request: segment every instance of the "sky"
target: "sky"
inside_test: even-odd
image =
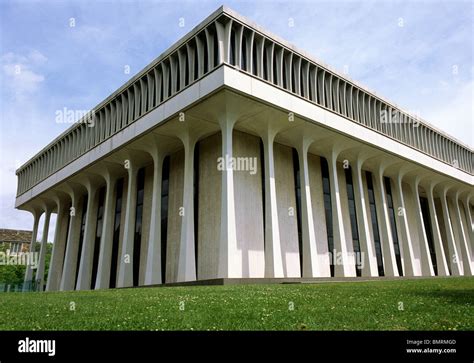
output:
[[[62,1],[0,0],[0,228],[32,229],[33,219],[29,212],[14,210],[17,181],[15,170],[71,125],[56,122],[56,111],[61,110],[88,110],[93,108],[220,6],[226,5],[335,69],[347,74],[350,78],[441,129],[472,147],[474,143],[473,56],[473,36],[474,2],[453,0],[433,1],[297,1],[206,1],[128,1]],[[55,222],[53,217],[48,238],[52,242]],[[40,220],[39,237],[43,231]]]

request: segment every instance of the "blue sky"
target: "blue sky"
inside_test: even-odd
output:
[[[469,1],[301,1],[107,1],[3,1],[0,6],[0,228],[32,229],[32,217],[28,212],[18,211],[13,208],[16,189],[15,170],[70,125],[55,123],[55,112],[65,107],[72,110],[87,110],[92,108],[135,74],[222,4],[228,6],[336,69],[348,72],[349,77],[428,121],[469,145],[474,145],[473,94],[473,2]],[[54,229],[50,227],[50,241]],[[124,72],[128,65],[131,73]]]

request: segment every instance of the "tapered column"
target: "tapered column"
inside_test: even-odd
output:
[[[178,267],[177,282],[188,281],[192,281],[196,280],[195,240],[194,215],[194,150],[197,138],[188,131],[182,137],[185,152],[184,169],[183,207],[180,240],[180,245],[178,261]]]
[[[262,139],[264,148],[264,154],[265,170],[264,174],[265,182],[265,277],[273,277],[275,278],[284,277],[280,237],[275,179],[274,160],[273,144],[276,133],[273,129],[267,128],[266,132],[262,135]]]
[[[441,193],[440,197],[442,209],[444,224],[445,222],[445,229],[447,238],[448,250],[449,251],[448,262],[450,264],[451,268],[452,275],[458,276],[462,274],[462,269],[461,265],[459,252],[455,242],[453,230],[450,216],[447,201],[447,188],[444,188]]]
[[[120,258],[118,282],[117,287],[129,287],[133,285],[133,253],[135,229],[137,196],[137,177],[139,168],[132,160],[128,164],[128,186],[126,208],[125,212],[124,233],[122,243],[122,253]]]
[[[436,261],[438,276],[449,276],[449,271],[444,250],[442,243],[442,239],[440,231],[438,218],[437,216],[433,193],[434,189],[434,183],[431,183],[427,189],[427,195],[430,217],[433,239],[434,246],[436,255]]]
[[[234,186],[233,169],[228,167],[225,161],[230,160],[233,156],[233,144],[232,139],[233,129],[235,122],[234,118],[223,115],[219,121],[222,135],[222,155],[225,167],[222,171],[221,202],[221,220],[218,271],[218,277],[225,278],[237,278],[242,276],[242,271],[241,254],[237,249],[236,223]]]
[[[377,218],[379,222],[378,225],[379,226],[384,268],[384,272],[385,276],[399,276],[395,257],[393,241],[390,224],[390,221],[385,193],[384,182],[384,166],[379,166],[378,170],[374,174],[374,191],[377,209]]]
[[[460,250],[462,257],[463,272],[465,276],[472,276],[474,271],[474,265],[471,259],[471,254],[467,232],[462,222],[463,218],[460,210],[459,203],[459,196],[460,194],[458,190],[453,196],[453,201],[455,209],[456,216],[455,221],[456,226],[459,232],[459,241],[458,245],[460,246],[459,250]]]
[[[50,263],[46,291],[55,291],[59,289],[60,282],[62,273],[62,269],[64,261],[64,256],[66,241],[63,231],[68,228],[68,217],[69,211],[67,208],[66,201],[61,198],[57,198],[56,205],[57,203],[57,218],[55,231],[53,244],[53,248]]]
[[[216,42],[217,41],[219,51],[218,52],[218,64],[225,62],[229,63],[230,55],[230,48],[231,44],[230,40],[232,24],[232,19],[224,25],[222,23],[218,22],[215,23],[217,36]]]
[[[90,180],[85,184],[88,191],[88,199],[85,226],[83,246],[81,252],[79,270],[76,289],[79,290],[89,290],[91,287],[91,281],[93,257],[96,235],[98,204],[98,187],[96,183]]]
[[[154,168],[153,181],[152,200],[150,224],[145,279],[145,285],[158,284],[162,284],[161,247],[161,205],[162,183],[162,172],[163,162],[165,154],[159,149],[158,145],[155,144],[155,148],[152,153]]]
[[[34,220],[31,241],[29,251],[29,256],[28,265],[26,266],[25,277],[24,281],[25,283],[23,291],[27,291],[28,289],[27,285],[31,283],[33,279],[33,265],[32,267],[33,259],[33,255],[35,252],[35,246],[37,238],[38,230],[38,226],[39,222],[42,212],[35,211],[32,212]]]
[[[104,209],[103,222],[101,236],[99,257],[97,275],[95,286],[95,289],[104,289],[109,287],[111,267],[112,251],[113,244],[114,224],[116,191],[115,188],[117,178],[107,171],[104,175],[106,182],[106,191],[104,205]]]
[[[413,244],[409,227],[408,219],[405,206],[405,202],[403,190],[403,173],[400,171],[392,180],[391,186],[393,187],[393,199],[394,203],[395,219],[398,235],[401,258],[403,266],[403,272],[404,276],[417,276],[421,275],[416,270],[414,257]]]
[[[434,271],[429,248],[422,212],[418,187],[421,178],[417,177],[410,184],[412,188],[414,196],[415,208],[416,223],[418,231],[419,241],[420,245],[421,269],[421,274],[424,276],[434,276]]]
[[[363,266],[361,274],[364,276],[378,276],[378,269],[374,242],[372,238],[366,206],[365,193],[363,188],[362,175],[362,169],[363,160],[359,157],[352,169],[353,173],[353,181],[354,195],[357,218],[359,236],[361,251],[364,255]]]
[[[303,265],[302,269],[303,273],[303,277],[319,277],[322,275],[318,265],[318,257],[315,232],[311,196],[307,154],[309,147],[313,141],[309,139],[303,139],[297,147],[300,171],[301,206],[302,232],[302,255]]]
[[[44,282],[45,260],[47,249],[48,238],[49,228],[51,214],[51,210],[48,206],[45,209],[45,216],[42,237],[41,246],[38,265],[35,278],[39,286],[40,291],[43,291]]]
[[[80,234],[81,230],[82,208],[83,197],[76,191],[70,191],[71,199],[70,219],[65,258],[61,280],[60,290],[64,291],[67,290],[73,290],[75,287],[75,280],[77,264],[79,243]]]
[[[330,181],[331,198],[333,229],[333,235],[335,251],[329,251],[333,253],[336,252],[337,254],[334,258],[334,266],[335,276],[342,276],[347,277],[352,276],[356,276],[355,265],[355,261],[351,261],[348,252],[353,249],[347,245],[352,242],[352,238],[349,239],[345,232],[343,218],[342,214],[341,195],[338,176],[337,165],[337,157],[338,153],[334,148],[328,153],[327,158]]]
[[[471,197],[472,196],[468,195],[463,198],[462,197],[462,201],[466,215],[466,225],[467,235],[469,239],[471,248],[471,257],[472,255],[472,248],[474,248],[474,233],[472,215],[471,213],[470,202]]]

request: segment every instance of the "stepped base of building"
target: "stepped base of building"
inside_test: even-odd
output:
[[[201,280],[182,282],[159,284],[133,287],[136,288],[164,287],[197,286],[212,286],[235,285],[243,285],[288,284],[308,284],[346,282],[356,282],[389,281],[433,279],[448,278],[455,279],[463,276],[405,276],[393,277],[383,276],[381,277],[331,277],[309,278],[221,278]]]

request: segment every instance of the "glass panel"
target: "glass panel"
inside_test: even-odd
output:
[[[372,225],[374,241],[379,276],[384,276],[384,272],[383,259],[381,247],[379,231],[377,217],[374,192],[372,179],[372,175],[370,172],[366,172],[367,185],[368,189],[369,200],[370,210]]]
[[[327,233],[329,255],[330,257],[330,268],[331,276],[334,277],[334,260],[335,258],[334,253],[333,230],[332,209],[330,189],[329,171],[327,161],[325,158],[321,157],[320,159],[321,167],[322,178],[323,188],[323,194],[325,210],[325,214]]]

